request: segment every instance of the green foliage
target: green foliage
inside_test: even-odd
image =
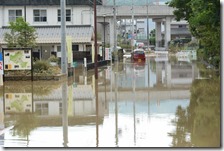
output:
[[[172,145],[174,147],[221,147],[221,142],[220,131],[221,133],[220,124],[221,119],[220,116],[221,113],[220,108],[220,78],[214,77],[216,78],[204,80],[194,80],[191,88],[191,92],[190,105],[186,109],[179,106],[176,111],[176,117],[172,122],[176,127],[175,131],[167,134],[173,138]],[[190,141],[186,139],[187,136],[190,137]]]
[[[154,29],[150,31],[150,35],[149,42],[151,45],[155,45],[156,41],[155,34],[156,30]]]
[[[178,106],[176,110],[175,116],[177,117],[175,119],[170,122],[176,126],[176,127],[175,131],[171,133],[168,133],[168,136],[171,136],[173,138],[172,143],[172,147],[191,147],[192,145],[190,141],[186,139],[188,131],[188,127],[186,126],[188,121],[187,116],[187,109],[183,108],[180,106]]]
[[[131,46],[127,44],[120,44],[120,47],[126,49],[131,49]]]
[[[190,6],[189,8],[191,1],[192,0],[172,0],[166,3],[167,4],[171,7],[177,8],[174,10],[174,14],[176,18],[174,18],[178,21],[182,20],[180,19],[188,20],[192,12],[192,10]]]
[[[199,146],[200,147],[220,147],[220,93],[220,81],[219,77],[214,79],[208,80],[197,80],[193,82],[193,86],[191,89],[191,93],[192,93],[191,97],[190,108],[189,113],[190,111],[190,115],[189,119],[194,122],[192,122],[192,134],[191,138],[195,145]]]
[[[156,42],[155,37],[150,37],[149,42],[151,45],[155,45],[155,40]]]
[[[40,72],[40,73],[45,71],[49,69],[50,65],[50,63],[48,61],[44,60],[36,60],[38,61],[34,62],[33,66],[34,72]]]
[[[38,127],[38,120],[36,115],[35,114],[27,113],[25,114],[13,115],[11,118],[11,124],[12,122],[14,126],[15,125],[12,132],[13,134],[13,136],[19,136],[21,138],[27,138],[25,139],[29,140],[29,137],[30,133]]]
[[[184,19],[188,21],[192,35],[196,37],[200,42],[204,49],[203,56],[204,54],[204,60],[208,62],[210,57],[216,61],[214,61],[210,62],[218,68],[220,65],[220,28],[220,1],[218,0],[172,0],[169,2],[167,2],[168,5],[177,9],[174,12],[175,17],[176,15],[176,20]]]
[[[47,60],[50,62],[54,62],[58,63],[59,61],[59,57],[58,59],[55,55],[51,55],[51,57]]]
[[[4,39],[7,43],[7,46],[10,47],[29,47],[34,48],[36,46],[36,42],[37,34],[35,30],[35,28],[31,27],[27,22],[26,23],[22,17],[18,18],[17,18],[15,22],[10,22],[9,25],[10,33],[5,33],[4,38]]]

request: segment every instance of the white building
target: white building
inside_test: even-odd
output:
[[[29,1],[21,0],[16,1],[10,0],[0,0],[0,47],[6,47],[6,43],[3,36],[9,29],[7,28],[10,21],[15,21],[19,17],[23,17],[31,26],[35,27],[38,35],[37,41],[38,47],[34,51],[34,57],[42,59],[47,59],[52,54],[56,55],[57,57],[61,57],[60,42],[60,27],[61,23],[60,12],[60,0],[38,0],[40,1],[30,0]],[[94,15],[92,6],[93,4],[89,1],[69,0],[71,1],[67,1],[66,8],[66,17],[67,35],[72,36],[72,48],[73,52],[81,51],[90,53],[91,55],[92,47],[94,43],[93,37],[94,37],[93,27],[94,21]],[[97,5],[100,5],[101,1],[97,1]]]

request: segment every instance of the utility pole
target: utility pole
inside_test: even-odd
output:
[[[133,4],[133,0],[132,1],[132,30],[131,43],[131,47],[133,51],[134,39],[134,15]]]
[[[149,22],[148,18],[149,20],[148,11],[148,0],[147,0],[147,50],[149,50],[149,23],[148,22]]]
[[[116,51],[117,47],[117,31],[115,30],[117,30],[116,26],[117,28],[116,14],[116,7],[115,0],[113,0],[114,9],[113,7],[114,11],[113,13],[114,13],[113,19],[114,17],[114,47],[115,60],[118,61],[118,54],[115,53],[117,50]]]
[[[61,67],[62,73],[67,75],[68,74],[67,69],[68,71],[67,66],[67,57],[66,42],[66,26],[65,17],[66,19],[65,12],[65,6],[66,8],[65,0],[61,0]]]
[[[106,47],[105,42],[105,28],[106,24],[105,23],[105,19],[106,15],[103,15],[104,19],[104,27],[103,25],[104,29],[104,44],[103,48],[104,46],[103,53],[103,60],[105,60],[105,45]]]
[[[98,79],[98,60],[97,45],[97,29],[96,14],[96,0],[94,0],[94,32],[95,36],[93,37],[95,37],[94,42],[95,44],[93,45],[95,45],[94,49],[95,49],[94,63],[95,69],[94,67],[95,71],[95,79]]]

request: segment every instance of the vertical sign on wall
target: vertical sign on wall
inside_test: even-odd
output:
[[[4,73],[3,70],[4,72],[3,67],[3,59],[1,51],[0,53],[0,85],[3,85],[3,75]]]
[[[68,64],[69,62],[72,66],[73,64],[73,59],[72,46],[72,37],[71,36],[67,36],[66,39],[67,52],[68,56]]]
[[[3,59],[1,51],[0,54],[0,75],[3,75],[4,74],[3,69]]]

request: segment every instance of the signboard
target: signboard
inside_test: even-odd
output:
[[[5,50],[3,51],[4,59],[4,70],[31,70],[31,58],[32,60],[31,53],[32,51],[27,49],[25,50],[11,50],[7,49],[9,50]]]
[[[4,99],[5,103],[5,113],[17,113],[32,112],[32,93],[5,93],[4,95],[5,101]]]
[[[68,63],[74,64],[73,63],[73,59],[72,46],[72,37],[71,36],[67,36],[66,38],[66,42],[68,57]]]
[[[109,48],[105,48],[105,60],[111,60],[111,49]]]
[[[3,59],[1,51],[0,54],[0,75],[3,75],[4,74],[3,70],[4,72],[3,67]]]

